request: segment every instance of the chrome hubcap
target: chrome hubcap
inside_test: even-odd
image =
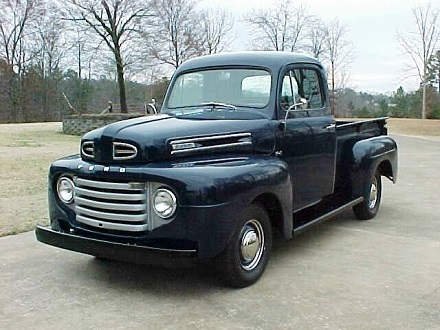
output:
[[[372,185],[371,183],[370,194],[368,204],[369,209],[373,209],[376,205],[378,196],[378,193],[377,180],[375,176],[373,179]]]
[[[241,261],[241,265],[243,269],[249,271],[254,269],[258,264],[261,259],[263,253],[264,243],[264,232],[262,227],[260,223],[256,220],[249,220],[243,227],[241,234],[240,247],[241,254],[240,257]]]

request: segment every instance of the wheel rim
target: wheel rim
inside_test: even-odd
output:
[[[240,256],[241,266],[245,271],[250,271],[256,268],[260,261],[262,257],[264,248],[264,231],[259,221],[255,220],[249,220],[243,227],[241,232],[240,241]]]
[[[378,198],[378,183],[376,177],[374,177],[371,185],[369,198],[368,205],[369,209],[373,209],[376,206]]]

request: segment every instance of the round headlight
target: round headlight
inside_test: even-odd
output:
[[[58,196],[62,202],[68,204],[73,202],[74,196],[74,184],[72,180],[66,177],[61,177],[58,179],[57,186],[57,190]]]
[[[153,196],[153,208],[156,214],[160,217],[165,219],[169,218],[174,215],[177,207],[177,201],[175,195],[170,191],[161,187],[160,189],[157,189]]]

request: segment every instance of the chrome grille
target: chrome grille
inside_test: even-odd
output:
[[[134,146],[130,144],[118,142],[113,142],[113,159],[116,160],[127,160],[135,158],[137,155],[137,148]]]
[[[81,152],[84,156],[92,158],[94,157],[94,142],[92,141],[84,141],[81,147]]]
[[[76,220],[81,223],[94,227],[105,229],[137,232],[149,229],[148,196],[151,189],[150,184],[105,182],[80,178],[75,178],[75,202]]]

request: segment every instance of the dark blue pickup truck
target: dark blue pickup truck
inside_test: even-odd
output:
[[[386,118],[355,122],[335,120],[330,113],[327,85],[322,65],[313,58],[292,53],[274,52],[243,52],[200,57],[183,63],[174,74],[160,114],[115,123],[87,133],[82,139],[79,154],[55,161],[50,168],[48,190],[51,227],[36,227],[36,239],[47,244],[104,258],[143,263],[179,265],[202,260],[212,260],[228,284],[241,288],[254,283],[263,273],[267,265],[275,232],[288,239],[350,207],[358,219],[368,220],[377,214],[381,198],[381,176],[397,181],[397,147],[395,141],[387,136]]]

